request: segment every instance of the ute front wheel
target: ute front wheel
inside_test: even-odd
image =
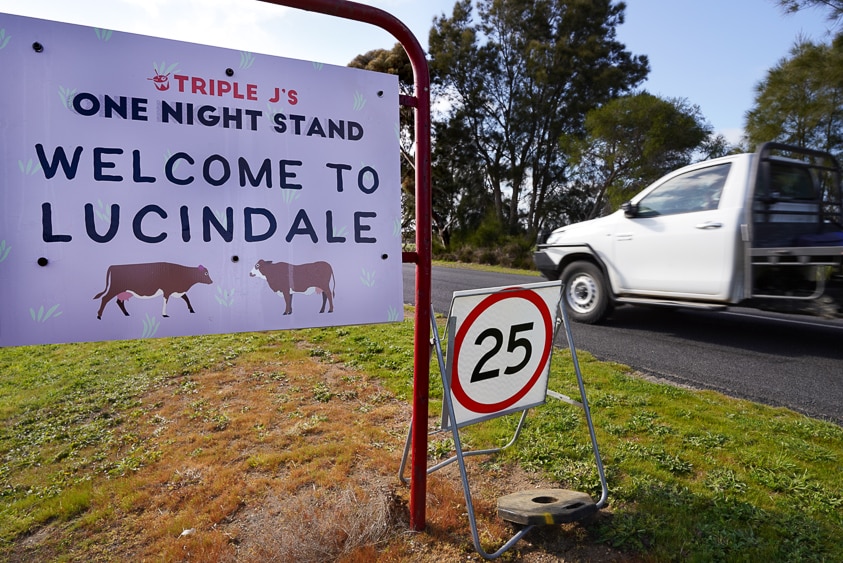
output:
[[[560,278],[563,284],[563,299],[569,315],[575,321],[588,324],[598,323],[611,313],[612,305],[605,277],[599,268],[591,262],[579,261],[570,264],[565,268]]]

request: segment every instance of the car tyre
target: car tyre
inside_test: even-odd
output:
[[[612,309],[612,303],[605,277],[599,267],[589,261],[576,261],[565,267],[560,277],[563,284],[563,300],[570,318],[577,322],[588,324],[595,324],[606,318]]]

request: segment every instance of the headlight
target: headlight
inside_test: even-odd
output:
[[[564,237],[566,231],[565,227],[554,231],[549,235],[546,241],[546,244],[554,244]]]

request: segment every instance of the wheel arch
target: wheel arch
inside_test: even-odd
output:
[[[567,266],[573,262],[582,261],[590,262],[599,268],[605,279],[610,299],[615,302],[615,295],[609,274],[608,269],[603,261],[593,250],[589,245],[584,245],[571,248],[571,251],[565,254],[560,261],[556,269],[555,276],[557,280],[560,277]]]

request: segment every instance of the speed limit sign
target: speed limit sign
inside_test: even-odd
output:
[[[455,292],[449,315],[447,373],[456,423],[461,426],[539,405],[545,401],[549,369],[562,283],[557,281],[518,286]],[[443,415],[443,426],[450,426]]]

